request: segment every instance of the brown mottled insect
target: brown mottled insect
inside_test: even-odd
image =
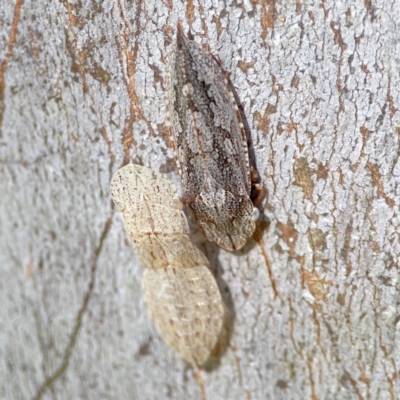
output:
[[[143,275],[142,285],[145,301],[150,315],[159,331],[167,343],[193,365],[200,366],[206,362],[217,343],[221,334],[227,312],[221,297],[216,281],[208,268],[209,264],[204,255],[190,242],[187,220],[182,211],[182,205],[178,199],[176,189],[172,182],[162,174],[140,166],[129,164],[115,173],[111,181],[111,191],[113,199],[122,214],[125,228],[135,248],[139,261],[146,269]]]
[[[180,175],[184,192],[184,203],[189,207],[195,220],[200,226],[208,239],[228,250],[240,249],[254,232],[255,224],[259,214],[251,201],[252,179],[256,183],[258,176],[256,170],[250,166],[246,136],[241,116],[228,80],[216,60],[210,55],[202,51],[198,45],[186,37],[178,24],[176,47],[170,56],[168,80],[168,97],[167,104],[177,165]],[[262,185],[258,184],[256,189],[262,192]]]

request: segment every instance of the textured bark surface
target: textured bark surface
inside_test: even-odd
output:
[[[141,270],[125,233],[120,215],[112,208],[109,186],[112,173],[128,162],[135,162],[165,173],[179,183],[165,127],[164,81],[167,55],[175,36],[177,21],[192,32],[196,41],[217,56],[230,76],[243,105],[252,134],[259,171],[268,192],[265,213],[271,222],[239,251],[231,254],[207,242],[199,246],[207,254],[226,302],[236,316],[228,348],[216,370],[201,373],[207,399],[397,399],[400,395],[398,370],[400,365],[399,338],[400,170],[399,150],[400,116],[400,1],[321,2],[283,1],[189,2],[167,1],[3,1],[0,10],[0,229],[0,399],[200,399],[201,391],[195,372],[161,340],[146,312],[141,292]]]

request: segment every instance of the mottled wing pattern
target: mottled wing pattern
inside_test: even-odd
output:
[[[147,168],[133,164],[129,164],[115,172],[110,185],[112,197],[119,210],[127,217],[127,225],[130,235],[143,235],[147,233],[158,233],[171,234],[188,233],[188,228],[187,224],[170,224],[169,221],[181,214],[182,206],[178,198],[175,186],[167,177],[162,174]],[[153,215],[157,217],[162,218],[154,218]]]
[[[183,267],[191,267],[197,265],[208,265],[206,258],[193,244],[188,237],[189,231],[187,220],[182,210],[182,205],[178,199],[176,189],[172,182],[165,176],[150,169],[133,164],[129,164],[116,172],[111,180],[111,196],[122,214],[125,228],[131,240],[135,246],[139,262],[143,266],[147,268],[163,268],[168,266]]]
[[[225,308],[218,288],[214,278],[208,268],[204,266],[198,266],[193,268],[183,269],[170,268],[145,271],[142,280],[143,293],[148,311],[158,330],[169,345],[181,354],[183,358],[192,364],[200,366],[204,364],[217,343],[224,321]]]
[[[188,39],[182,32],[178,30],[178,44],[171,56],[170,65],[170,90],[171,123],[177,132],[173,132],[175,145],[181,165],[181,171],[183,184],[189,194],[194,197],[201,192],[207,175],[225,190],[236,196],[248,196],[251,188],[247,145],[245,132],[240,126],[237,107],[233,95],[229,89],[229,85],[221,69],[212,56],[202,51],[196,43]],[[189,162],[182,163],[181,159],[187,159]]]
[[[171,266],[178,268],[190,268],[199,265],[209,265],[207,258],[197,248],[192,242],[186,233],[185,235],[173,236],[159,235],[156,237],[151,235],[147,238],[143,238],[139,241],[135,242],[135,247],[139,263],[146,268],[165,268]]]
[[[241,247],[256,228],[253,219],[253,206],[249,197],[251,189],[250,169],[246,135],[241,122],[241,117],[229,84],[220,67],[212,56],[202,51],[198,45],[186,37],[178,26],[177,44],[169,59],[168,90],[168,108],[177,164],[180,174],[186,203],[191,210],[195,219],[203,229],[207,238],[230,250]]]

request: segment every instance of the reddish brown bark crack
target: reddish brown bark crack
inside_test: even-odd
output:
[[[269,28],[273,28],[274,26],[275,21],[276,9],[275,0],[263,0],[262,3],[262,14],[261,18],[262,34],[262,39],[265,40],[268,34],[268,32]]]
[[[238,375],[239,385],[245,393],[246,395],[247,400],[252,400],[251,392],[247,389],[244,388],[243,384],[243,380],[240,363],[240,360],[235,354],[234,357],[237,369]]]
[[[344,105],[342,97],[342,91],[343,87],[341,77],[341,67],[343,63],[343,54],[347,47],[342,37],[340,29],[337,29],[334,21],[331,21],[330,26],[333,32],[335,42],[339,45],[340,49],[340,58],[338,64],[338,69],[336,82],[336,86],[338,93],[339,108],[337,112],[337,126],[340,126],[339,117],[340,113],[344,111]]]
[[[312,356],[310,355],[307,359],[307,366],[309,374],[310,385],[311,391],[311,399],[314,400],[318,400],[318,398],[316,394],[315,383],[313,375],[312,362]]]
[[[195,7],[192,0],[190,0],[187,2],[186,9],[186,20],[188,21],[189,27],[192,25],[195,18],[194,15]]]
[[[384,189],[383,183],[382,182],[382,178],[380,174],[378,165],[368,162],[366,166],[370,170],[372,177],[372,179],[374,183],[377,188],[379,196],[383,198],[388,206],[391,208],[393,208],[395,204],[394,200],[387,195]]]
[[[323,278],[320,278],[315,271],[311,272],[307,271],[308,270],[303,270],[301,275],[303,283],[305,283],[313,296],[317,302],[325,301],[326,298],[329,292],[328,287],[333,285],[331,281],[327,281]]]
[[[314,183],[312,179],[314,172],[315,171],[311,170],[307,161],[304,157],[296,158],[294,166],[295,167],[294,172],[294,184],[302,188],[305,196],[310,202],[313,202],[312,196],[314,188]]]
[[[145,122],[149,131],[152,136],[157,136],[157,135],[144,113],[141,107],[139,98],[136,91],[136,84],[135,77],[137,56],[139,43],[137,39],[132,50],[129,46],[129,38],[133,37],[138,38],[140,31],[140,27],[139,23],[140,19],[142,2],[138,2],[138,8],[136,22],[137,27],[136,32],[132,32],[130,23],[125,14],[124,6],[121,1],[118,1],[117,6],[120,13],[121,20],[123,21],[124,26],[122,35],[117,37],[116,40],[118,46],[119,58],[122,64],[125,75],[124,77],[130,102],[129,107],[129,114],[125,121],[122,137],[122,143],[124,147],[124,158],[123,165],[129,163],[130,157],[130,148],[137,145],[133,135],[133,125],[135,120],[139,118]],[[125,60],[125,66],[123,60]]]
[[[72,7],[68,1],[65,1],[64,4],[67,9],[68,13],[69,26],[68,27],[71,34],[73,38],[73,42],[68,47],[68,39],[67,42],[67,47],[69,50],[72,59],[73,65],[72,69],[75,69],[80,75],[82,80],[83,88],[83,92],[88,95],[91,101],[93,110],[98,117],[100,121],[100,131],[103,138],[107,146],[109,154],[112,160],[115,160],[115,156],[111,149],[111,142],[108,136],[106,127],[103,121],[100,111],[99,111],[94,97],[90,91],[90,88],[87,82],[86,72],[84,67],[85,57],[85,52],[81,50],[78,50],[77,41],[78,43],[78,37],[74,32],[73,27],[79,23],[78,18],[73,13]]]
[[[294,336],[294,329],[295,331],[294,323],[296,319],[293,315],[297,314],[293,307],[292,302],[292,301],[289,296],[287,299],[290,311],[289,326],[289,337],[292,344],[294,350],[298,355],[302,355],[301,351]]]
[[[283,239],[289,248],[289,253],[291,258],[293,259],[297,259],[297,254],[295,250],[295,248],[298,236],[298,233],[291,221],[288,221],[288,223],[284,224],[280,222],[277,223],[277,228],[281,231],[280,238]]]
[[[265,264],[267,267],[268,273],[272,288],[274,292],[274,297],[280,297],[279,292],[277,288],[276,280],[274,276],[272,268],[272,264],[269,258],[265,243],[262,237],[262,231],[261,233],[258,227],[257,227],[254,233],[254,238],[259,245],[265,262]]]
[[[18,26],[20,15],[20,10],[24,0],[17,0],[15,5],[13,21],[12,21],[6,54],[0,66],[0,138],[2,135],[2,128],[3,118],[5,107],[4,99],[5,91],[5,77],[8,65],[12,56],[13,51],[15,44],[18,31]]]

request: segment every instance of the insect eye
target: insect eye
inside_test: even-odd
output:
[[[172,207],[178,209],[178,210],[182,210],[183,208],[183,204],[178,199],[174,199],[173,202]]]
[[[257,221],[260,215],[260,213],[259,209],[254,207],[253,210],[252,221],[255,222]]]
[[[118,202],[116,202],[115,205],[116,205],[116,209],[120,212],[121,212],[121,213],[125,211],[125,207],[122,203]]]

